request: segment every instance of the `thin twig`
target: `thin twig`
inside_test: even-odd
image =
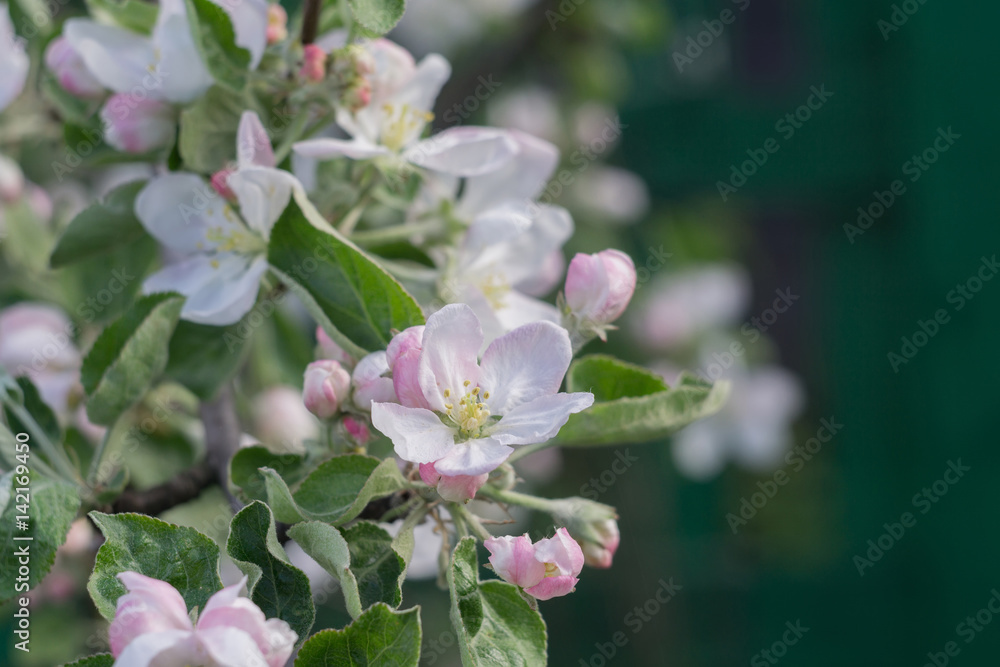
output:
[[[302,45],[307,45],[314,42],[317,35],[322,4],[322,0],[306,0],[303,12],[303,20],[301,38]]]

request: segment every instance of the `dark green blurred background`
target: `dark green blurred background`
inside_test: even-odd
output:
[[[958,656],[937,655],[938,664],[995,665],[1000,651],[1000,619],[973,634],[956,626],[985,607],[1000,579],[1000,540],[997,535],[997,357],[994,345],[1000,323],[1000,281],[988,282],[959,312],[947,295],[1000,249],[997,153],[997,39],[1000,10],[995,3],[927,0],[886,40],[878,22],[892,18],[893,2],[754,0],[741,12],[742,2],[681,0],[668,3],[606,3],[601,10],[586,1],[553,31],[541,17],[558,3],[525,11],[538,22],[510,68],[559,89],[559,73],[612,48],[628,63],[619,110],[627,129],[610,161],[637,172],[649,183],[656,210],[701,211],[743,219],[750,233],[731,241],[753,275],[756,298],[751,314],[769,306],[776,288],[789,287],[802,298],[771,330],[781,362],[804,377],[810,403],[796,430],[799,444],[816,434],[821,419],[833,417],[845,427],[734,537],[725,518],[765,480],[731,468],[710,484],[687,481],[675,472],[665,445],[630,449],[642,459],[599,498],[619,508],[623,541],[611,571],[587,570],[576,594],[545,603],[552,667],[603,664],[597,647],[622,630],[628,641],[607,664],[642,666],[775,665],[758,653],[782,639],[786,623],[799,621],[810,630],[778,662],[791,665],[923,665],[955,640]],[[667,42],[625,47],[607,37],[607,19],[630,13],[668,17]],[[547,491],[554,495],[579,494],[581,483],[610,466],[614,450],[592,450],[567,455],[567,469]],[[671,55],[729,7],[737,18],[692,66],[679,73]],[[772,136],[781,148],[724,204],[715,185]],[[908,187],[887,212],[851,244],[843,228],[898,178]],[[887,357],[942,307],[951,318],[913,359],[894,372]],[[862,577],[853,560],[908,510],[917,521]],[[655,594],[660,579],[672,577],[684,589],[636,634],[625,617]],[[787,141],[774,124],[808,100],[810,87],[825,85],[834,95]],[[902,165],[932,145],[940,127],[962,136],[913,184]],[[924,514],[911,501],[958,460],[972,469]],[[669,224],[654,220],[635,231],[634,256],[641,258],[645,242],[670,237]]]

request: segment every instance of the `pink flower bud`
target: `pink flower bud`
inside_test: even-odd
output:
[[[559,528],[552,538],[544,539],[532,544],[527,534],[519,537],[506,536],[485,540],[484,544],[491,554],[489,560],[497,574],[503,579],[522,588],[529,594],[540,600],[546,600],[573,592],[584,563],[584,555],[578,543],[571,538],[566,528]]]
[[[437,472],[433,463],[419,465],[421,479],[430,486],[436,487],[439,495],[446,501],[464,503],[475,498],[476,493],[488,481],[489,473],[473,476],[466,475],[446,476]]]
[[[316,334],[318,349],[318,356],[323,359],[331,359],[339,362],[343,367],[353,368],[357,361],[345,351],[334,341],[328,336],[321,326],[317,326]]]
[[[396,335],[390,343],[386,351],[387,362],[392,375],[393,387],[400,403],[407,407],[431,409],[424,396],[419,385],[419,362],[422,350],[422,341],[424,326],[413,326]]]
[[[74,95],[83,98],[101,98],[105,93],[105,89],[87,68],[83,60],[65,37],[59,36],[48,45],[45,54],[45,62],[47,66],[56,76],[62,88]]]
[[[345,429],[358,446],[364,446],[371,440],[371,433],[367,424],[351,416],[346,416],[343,422]]]
[[[288,35],[287,26],[287,22],[288,18],[285,9],[279,4],[270,4],[268,8],[267,21],[266,37],[268,45],[272,45],[286,39]]]
[[[372,402],[397,402],[392,379],[384,376],[389,372],[385,352],[374,352],[363,358],[356,367],[352,376],[353,398],[354,405],[361,410],[370,411]]]
[[[271,451],[300,453],[304,451],[302,441],[317,438],[319,430],[315,417],[304,406],[301,392],[294,388],[286,386],[274,386],[257,395],[252,402],[253,422],[253,432]]]
[[[304,379],[303,401],[308,410],[321,419],[329,419],[337,413],[341,402],[347,397],[351,381],[350,374],[342,368],[338,361],[328,360],[320,360],[309,364],[306,369]]]
[[[230,175],[236,172],[232,167],[226,167],[212,175],[210,182],[213,189],[221,196],[228,201],[232,202],[236,201],[236,196],[229,186],[228,181]]]
[[[238,594],[246,582],[246,577],[236,584],[222,589],[211,596],[201,611],[196,626],[191,622],[184,599],[170,584],[127,570],[117,575],[129,592],[119,598],[115,617],[109,629],[110,647],[118,665],[156,664],[167,656],[171,664],[228,665],[232,664],[282,667],[291,655],[297,636],[284,620],[267,618],[258,606]]]
[[[617,523],[614,519],[608,519],[592,526],[600,541],[583,541],[582,546],[585,562],[588,566],[606,569],[611,567],[614,555],[620,543],[620,535]]]
[[[301,76],[312,82],[320,82],[325,78],[326,72],[326,64],[327,54],[322,48],[314,44],[309,44],[304,47],[304,58],[303,65],[300,71]]]
[[[341,102],[343,106],[352,112],[356,112],[368,106],[371,100],[372,90],[370,81],[361,77],[352,85],[347,87],[344,91],[341,98]]]
[[[621,251],[609,249],[593,255],[577,254],[571,262],[568,270],[565,288],[566,303],[576,316],[586,322],[599,326],[610,324],[622,314],[631,299],[636,287],[636,270],[632,259]]]
[[[164,102],[146,98],[140,99],[128,94],[115,94],[110,97],[100,113],[105,129],[105,141],[117,150],[129,153],[141,153],[168,146],[173,140],[176,129],[176,112],[172,106]]]

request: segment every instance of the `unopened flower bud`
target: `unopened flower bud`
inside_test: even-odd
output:
[[[635,267],[631,258],[621,251],[610,249],[593,255],[577,254],[571,262],[567,274],[565,289],[566,304],[578,318],[597,326],[607,325],[616,320],[625,310],[635,290],[637,277]]]
[[[65,37],[59,36],[48,45],[44,56],[46,65],[55,75],[61,87],[73,95],[83,98],[101,98],[105,93],[105,89],[87,68],[82,58]]]
[[[371,83],[366,79],[358,79],[354,84],[346,88],[341,97],[341,104],[353,113],[358,111],[366,107],[370,104],[372,92],[371,87]]]
[[[363,447],[371,440],[371,432],[366,423],[351,416],[346,416],[343,422],[345,429],[356,444]]]
[[[141,153],[168,146],[173,140],[176,129],[176,112],[170,104],[146,98],[140,99],[129,94],[117,94],[110,97],[100,113],[105,129],[105,141],[117,150],[129,153]]]
[[[351,381],[349,373],[342,368],[338,362],[331,360],[320,360],[309,364],[306,369],[304,379],[303,401],[308,410],[321,419],[329,419],[337,413],[341,402],[347,397]]]
[[[446,476],[437,472],[433,463],[419,464],[420,478],[430,486],[436,487],[439,495],[446,501],[464,503],[474,499],[477,492],[487,481],[489,473],[473,476],[468,475]]]
[[[304,47],[304,59],[300,74],[306,79],[313,82],[319,82],[325,79],[327,54],[322,48],[314,44],[309,44]]]
[[[236,201],[236,196],[229,186],[228,183],[229,176],[235,172],[235,169],[231,167],[225,167],[212,175],[210,182],[213,189],[221,196],[228,201],[232,202]]]
[[[268,8],[266,36],[268,46],[286,40],[288,35],[287,26],[287,22],[288,18],[285,9],[279,4],[270,4]]]
[[[331,359],[337,361],[345,368],[352,368],[356,365],[356,360],[344,350],[341,346],[331,339],[321,326],[318,326],[316,330],[317,346],[317,356],[322,359]]]
[[[620,541],[620,535],[617,523],[617,516],[613,507],[593,501],[577,497],[554,501],[552,515],[556,523],[566,526],[571,536],[580,543],[588,566],[600,568],[609,568]]]

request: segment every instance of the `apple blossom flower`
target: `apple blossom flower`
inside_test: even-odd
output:
[[[434,463],[436,472],[448,476],[463,475],[476,476],[492,471],[505,461],[515,446],[543,442],[556,435],[572,413],[583,411],[593,403],[592,393],[558,393],[573,353],[565,330],[549,322],[536,322],[517,328],[492,342],[478,362],[484,334],[472,309],[464,304],[451,304],[431,315],[423,331],[417,376],[425,408],[405,396],[399,398],[405,403],[373,402],[372,419],[375,428],[391,439],[398,457],[414,463]]]
[[[344,156],[353,159],[390,158],[394,164],[407,163],[456,176],[470,176],[490,172],[510,158],[515,149],[503,132],[490,128],[461,127],[447,130],[425,140],[418,140],[433,115],[430,111],[442,85],[450,77],[451,68],[447,61],[438,54],[429,54],[418,65],[408,51],[384,38],[365,45],[375,64],[370,80],[369,103],[359,107],[355,104],[337,106],[336,123],[350,138],[318,138],[297,142],[293,150],[305,157],[326,160]]]
[[[749,277],[744,269],[739,266],[719,263],[699,265],[659,279],[647,288],[649,296],[635,305],[631,328],[639,341],[649,348],[668,349],[683,345],[705,331],[737,325],[750,304],[751,289]]]
[[[320,419],[326,420],[337,414],[343,401],[347,398],[350,387],[351,379],[350,374],[335,360],[320,360],[311,363],[307,366],[304,376],[304,385],[303,400],[307,409]]]
[[[527,534],[515,537],[509,536],[497,537],[485,540],[484,545],[491,553],[489,560],[495,571],[501,578],[520,587],[527,593],[540,600],[546,600],[573,592],[584,563],[584,555],[579,544],[570,536],[566,528],[559,528],[552,538],[543,539],[533,544]]]
[[[63,34],[86,65],[90,73],[106,88],[121,94],[143,92],[142,96],[177,104],[188,104],[202,96],[214,82],[195,45],[183,0],[161,0],[153,35],[145,35],[117,26],[104,24],[88,19],[73,18],[65,21]],[[251,52],[251,68],[256,68],[266,45],[268,3],[264,0],[243,0],[238,5],[217,1],[217,5],[227,12],[233,24],[237,44]]]
[[[22,41],[17,38],[10,18],[9,9],[7,3],[1,3],[0,8],[0,61],[3,65],[0,69],[0,111],[6,108],[22,91],[29,71],[30,63]]]
[[[419,471],[422,481],[432,487],[436,487],[439,495],[445,500],[452,502],[460,502],[464,503],[474,498],[477,492],[487,481],[489,477],[489,473],[478,475],[460,475],[450,476],[442,475],[436,471],[434,463],[419,464]]]
[[[315,44],[306,44],[303,49],[303,64],[299,74],[307,80],[315,83],[324,80],[326,73],[326,67],[327,53],[319,46]]]
[[[566,317],[570,330],[577,329],[584,333],[592,333],[605,340],[608,326],[620,317],[630,301],[635,290],[637,278],[636,270],[632,259],[621,251],[610,249],[593,255],[577,254],[571,262],[567,274],[565,289]]]
[[[272,45],[282,41],[287,38],[288,34],[287,25],[287,12],[280,4],[274,3],[268,6],[267,17],[266,41],[268,45]]]
[[[11,375],[28,377],[35,385],[46,404],[58,414],[68,415],[72,412],[73,396],[82,395],[79,376],[82,358],[72,338],[75,328],[67,316],[58,308],[40,303],[22,302],[0,311],[0,363]]]
[[[274,155],[262,124],[254,112],[244,112],[238,129],[237,146],[237,169],[225,180],[238,202],[239,212],[195,174],[176,172],[153,178],[136,198],[135,211],[140,221],[151,235],[181,258],[149,277],[144,284],[144,292],[177,291],[187,297],[181,313],[183,319],[205,324],[224,325],[235,323],[252,308],[258,292],[260,279],[268,267],[265,255],[270,230],[288,204],[294,191],[302,189],[297,180],[287,172],[274,168]]]
[[[138,99],[126,94],[113,94],[99,112],[105,131],[105,140],[107,144],[122,152],[137,154],[172,145],[176,131],[176,112],[169,103],[152,99]]]
[[[532,201],[543,191],[558,162],[558,149],[550,143],[517,131],[507,131],[506,135],[517,149],[509,161],[491,172],[465,179],[464,187],[452,206],[452,216],[467,223],[468,227],[455,253],[436,253],[434,258],[443,269],[442,296],[446,301],[466,303],[472,307],[483,326],[488,341],[523,324],[541,320],[558,321],[558,312],[553,306],[534,297],[550,292],[561,277],[564,264],[561,247],[573,232],[573,221],[565,209]]]
[[[136,667],[142,665],[171,665],[194,664],[210,667],[282,667],[290,657],[298,636],[284,620],[270,619],[250,600],[238,595],[248,579],[244,576],[237,584],[226,587],[212,595],[199,615],[197,623],[192,623],[184,600],[176,589],[168,583],[126,570],[117,575],[129,592],[118,599],[115,617],[109,629],[110,644],[116,667]]]
[[[45,53],[45,64],[55,75],[62,88],[74,95],[81,98],[102,98],[105,93],[105,88],[88,69],[82,58],[65,37],[60,35],[49,43]]]
[[[680,473],[697,480],[710,479],[719,473],[729,460],[743,467],[759,472],[771,470],[781,462],[793,441],[792,423],[803,410],[805,395],[800,379],[786,369],[771,365],[748,369],[739,363],[724,376],[732,382],[732,391],[728,401],[719,413],[689,425],[673,437],[672,456]],[[728,349],[728,341],[722,349]]]

